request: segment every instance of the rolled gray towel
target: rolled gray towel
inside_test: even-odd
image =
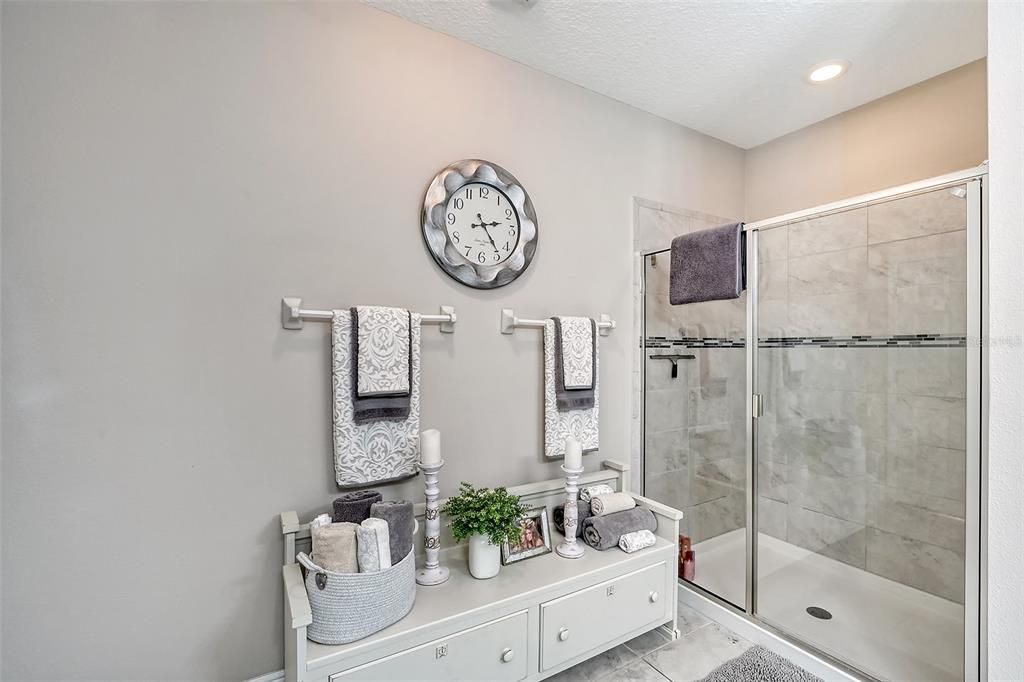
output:
[[[345,493],[333,501],[333,519],[334,523],[345,522],[359,524],[370,516],[370,509],[373,504],[382,500],[382,496],[377,490],[362,490]]]
[[[388,530],[391,559],[391,564],[395,565],[405,558],[412,549],[415,526],[413,511],[413,503],[409,501],[378,501],[371,506],[370,513],[372,517],[384,519],[388,524]]]
[[[582,524],[585,519],[592,515],[589,503],[584,501],[577,501],[578,521],[575,534],[577,538],[582,537]],[[564,504],[555,506],[552,513],[554,525],[558,531],[565,535],[564,522]]]
[[[355,524],[343,522],[323,525],[318,526],[312,530],[313,538],[313,544],[316,548],[312,561],[325,570],[337,573],[358,573],[356,529],[359,527]]]
[[[376,518],[368,518],[362,522],[356,530],[358,555],[358,567],[360,573],[374,572],[386,569],[391,566],[388,524],[384,519]]]
[[[597,550],[603,550],[617,546],[622,535],[644,529],[654,532],[657,528],[657,519],[649,509],[642,507],[635,507],[631,509],[602,516],[591,516],[583,522],[583,538],[586,543]]]

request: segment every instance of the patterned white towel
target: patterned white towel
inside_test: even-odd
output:
[[[595,497],[600,495],[611,494],[615,492],[612,487],[606,484],[598,484],[598,485],[581,488],[579,492],[579,500],[589,503]]]
[[[355,310],[358,319],[357,392],[358,397],[381,396],[406,396],[410,390],[410,359],[411,313],[405,309],[377,306],[357,306]]]
[[[545,456],[549,458],[563,458],[565,454],[565,441],[570,435],[580,442],[584,453],[596,451],[599,445],[599,381],[594,378],[594,403],[593,408],[564,411],[559,411],[556,396],[555,355],[555,330],[554,321],[549,319],[545,322],[543,335],[544,347],[544,380]],[[599,357],[595,352],[594,356],[595,370],[599,370]],[[600,372],[594,371],[594,377]]]
[[[657,541],[655,536],[651,530],[644,529],[622,535],[619,540],[619,547],[625,552],[630,553],[655,545]]]
[[[340,487],[357,487],[411,477],[418,474],[419,446],[420,367],[420,314],[411,312],[410,342],[411,346],[411,388],[409,416],[403,419],[374,421],[366,423],[356,423],[353,410],[351,320],[350,311],[335,311],[332,326],[333,433],[336,479]]]
[[[590,318],[578,317],[559,317],[561,328],[561,345],[563,380],[565,390],[592,389],[594,381],[594,359],[595,355],[593,322]]]

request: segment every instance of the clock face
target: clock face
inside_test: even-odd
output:
[[[521,221],[515,206],[504,191],[492,185],[481,182],[472,182],[464,185],[450,196],[445,207],[445,230],[449,240],[463,259],[473,265],[500,265],[515,253],[521,235]]]
[[[435,175],[425,191],[422,214],[422,235],[426,249],[443,272],[463,284],[478,289],[492,289],[508,285],[524,273],[534,259],[539,237],[536,212],[527,191],[514,175],[493,162],[477,159],[465,159],[450,164]]]

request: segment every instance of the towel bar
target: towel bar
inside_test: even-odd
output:
[[[302,309],[302,298],[286,297],[281,300],[281,316],[283,328],[293,330],[302,329],[304,321],[310,321],[327,322],[333,320],[333,310]],[[435,315],[427,314],[421,314],[421,324],[439,324],[441,333],[453,333],[457,317],[453,306],[440,306],[440,314]]]
[[[512,334],[516,328],[543,328],[546,321],[545,319],[535,319],[519,318],[514,315],[514,310],[506,308],[501,310],[501,319],[500,330],[502,334]],[[602,336],[607,336],[611,330],[616,327],[616,322],[610,318],[608,314],[601,314],[597,323],[598,333]]]

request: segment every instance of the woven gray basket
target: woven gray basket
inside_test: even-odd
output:
[[[313,563],[308,555],[300,552],[295,559],[306,568],[305,584],[312,612],[312,621],[307,630],[308,639],[321,644],[344,644],[364,638],[396,622],[408,614],[414,603],[416,587],[415,578],[415,554],[412,549],[405,558],[390,568],[378,572],[343,574],[326,571]]]

